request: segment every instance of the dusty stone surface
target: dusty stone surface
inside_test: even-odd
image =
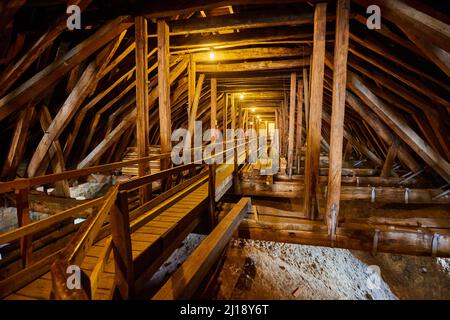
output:
[[[374,264],[379,266],[383,277],[397,297],[401,299],[441,299],[450,300],[450,259],[426,257],[380,253],[374,257],[365,252],[353,251],[354,256],[364,262],[370,264]]]
[[[150,297],[156,292],[181,265],[206,237],[206,235],[196,234],[192,233],[184,240],[179,248],[173,252],[173,253],[147,283],[143,293],[143,298]]]
[[[14,207],[0,207],[0,233],[3,233],[9,231],[18,227],[17,212],[16,208]],[[30,217],[31,221],[35,221],[43,219],[47,217],[48,217],[48,215],[43,213],[35,212],[30,212]]]
[[[388,285],[368,268],[368,265],[354,257],[349,250],[287,244],[239,239],[231,242],[227,252],[227,256],[220,275],[221,287],[217,299],[376,299],[396,299]]]
[[[107,192],[112,185],[114,179],[108,176],[102,176],[95,179],[91,179],[90,181],[70,187],[70,194],[71,198],[74,198],[79,200],[92,199],[102,196]]]

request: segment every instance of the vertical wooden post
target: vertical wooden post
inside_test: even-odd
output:
[[[328,232],[333,240],[338,220],[341,182],[343,145],[344,123],[346,92],[347,66],[347,62],[349,35],[349,22],[350,0],[338,0],[337,3],[336,31],[335,38],[334,60],[333,77],[332,102],[332,111],[330,129],[329,175],[328,177],[327,200],[327,208],[326,208]]]
[[[209,222],[210,230],[213,230],[217,223],[217,220],[215,210],[215,195],[216,191],[215,187],[216,173],[216,165],[214,162],[209,165],[208,164],[209,174],[208,186],[209,202]]]
[[[28,189],[18,189],[20,190],[15,190],[16,204],[17,211],[18,225],[20,227],[24,226],[30,223],[29,210],[28,193]],[[21,238],[20,243],[20,248],[22,264],[22,267],[25,268],[31,264],[31,253],[32,255],[31,236],[26,236]]]
[[[128,196],[126,192],[122,192],[117,195],[116,203],[112,208],[110,214],[113,249],[115,264],[115,285],[112,298],[125,300],[133,297],[134,293],[134,269],[132,255],[132,246],[131,241],[129,217],[128,200]]]
[[[311,219],[316,218],[316,211],[320,208],[314,208],[319,176],[319,168],[320,152],[321,132],[322,110],[324,68],[325,46],[326,18],[326,3],[316,3],[314,18],[314,36],[312,60],[310,109],[308,134],[307,139],[307,148],[305,170],[304,212]]]
[[[346,145],[344,150],[343,159],[344,162],[348,160],[351,154],[353,147],[349,141],[347,141]]]
[[[302,115],[303,111],[303,82],[300,80],[298,80],[297,85],[297,107],[296,136],[295,143],[296,141],[295,154],[295,159],[297,162],[297,174],[300,174],[301,164],[301,159],[302,137],[302,128],[303,124],[302,123],[303,119]]]
[[[190,119],[190,115],[194,99],[196,88],[196,63],[193,59],[193,57],[191,53],[189,56],[188,82],[188,120]]]
[[[216,137],[217,121],[217,79],[215,78],[211,78],[211,143],[215,146]],[[214,146],[213,153],[211,156],[214,162],[216,161],[215,156],[216,150]]]
[[[169,28],[167,22],[164,20],[158,20],[157,25],[158,60],[158,88],[159,110],[160,140],[161,154],[170,153],[171,149],[171,118],[170,95],[169,70]],[[161,159],[161,170],[168,169],[170,166],[170,157],[168,158]],[[168,179],[162,181],[163,190],[165,190],[170,182]]]
[[[303,87],[304,93],[305,113],[305,126],[306,132],[308,132],[309,122],[309,118],[310,100],[310,96],[308,76],[308,72],[306,68],[304,68],[303,71]]]
[[[231,95],[231,129],[233,129],[234,130],[236,126],[236,110],[235,95],[233,92]]]
[[[233,184],[234,190],[237,194],[238,188],[238,171],[237,150],[236,143],[235,139],[236,139],[234,133],[232,137],[230,137],[233,141],[232,140],[233,156],[233,161],[234,165],[233,174]],[[236,96],[233,92],[231,95],[231,128],[235,133],[236,125],[236,116],[237,112],[236,107]]]
[[[137,16],[135,19],[135,37],[136,47],[135,51],[136,71],[136,109],[137,107],[136,128],[137,151],[139,159],[147,156],[149,144],[148,137],[149,130],[148,119],[149,115],[147,75],[148,63],[147,57],[148,53],[147,21],[145,17]],[[140,203],[142,204],[148,201],[151,196],[151,191],[146,187],[139,189],[140,197]],[[148,163],[140,163],[138,166],[138,175],[143,176],[147,174]]]
[[[381,174],[381,178],[387,178],[390,176],[392,167],[394,161],[397,156],[398,151],[400,142],[398,138],[394,136],[394,140],[389,148],[382,170]]]
[[[292,72],[290,79],[290,94],[289,113],[289,117],[288,146],[288,175],[291,179],[293,166],[294,150],[295,119],[296,99],[296,94],[297,76],[295,72]]]

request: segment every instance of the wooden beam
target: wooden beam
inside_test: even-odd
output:
[[[406,1],[402,0],[357,0],[356,2],[366,7],[374,4],[380,7],[383,15],[392,22],[398,25],[401,25],[417,32],[427,38],[432,43],[450,53],[450,25],[446,22],[440,20],[428,14],[428,12],[416,8]]]
[[[93,35],[71,50],[62,57],[41,71],[7,95],[0,99],[0,120],[2,120],[12,113],[20,109],[25,104],[30,101],[43,96],[46,91],[55,84],[65,75],[77,65],[106,44],[119,35],[126,29],[132,25],[128,16],[124,16],[109,22],[101,28]]]
[[[8,65],[6,69],[0,74],[0,98],[5,94],[39,57],[44,51],[54,44],[55,39],[63,32],[67,29],[67,15],[64,13],[55,23],[51,25],[49,29],[35,42],[31,48],[27,49],[26,53],[19,59],[15,63]],[[79,6],[81,10],[84,10],[93,0],[76,0],[71,2],[71,4]],[[2,23],[7,20],[2,17],[0,25],[0,30],[3,30]],[[27,1],[19,1],[23,4]]]
[[[30,127],[32,127],[36,113],[34,105],[30,105],[21,111],[15,126],[14,133],[9,147],[8,152],[2,171],[2,178],[8,180],[16,177],[16,172],[25,153],[27,142],[29,136],[29,132]]]
[[[232,236],[237,229],[240,223],[250,209],[251,203],[250,198],[242,198],[220,222],[201,244],[196,249],[187,259],[177,271],[173,274],[162,288],[153,296],[152,300],[166,300],[189,299],[200,286],[203,279],[217,260]]]
[[[300,174],[300,166],[301,154],[302,142],[303,120],[303,81],[298,79],[297,86],[297,94],[296,127],[295,150],[295,155],[294,159],[296,159],[297,163],[297,174]]]
[[[294,145],[295,123],[296,99],[297,89],[296,84],[297,86],[297,74],[294,72],[292,72],[290,82],[290,94],[289,113],[289,117],[288,146],[288,160],[287,164],[288,176],[291,177],[292,175],[294,156]]]
[[[380,119],[377,115],[368,109],[354,94],[347,90],[346,99],[347,103],[353,110],[357,112],[366,123],[372,127],[377,134],[386,144],[391,145],[395,139],[395,135],[391,131]],[[416,172],[422,169],[421,167],[410,152],[404,145],[400,144],[398,152],[398,157],[411,171]]]
[[[149,117],[148,93],[149,89],[147,84],[148,78],[147,72],[148,66],[148,58],[147,60],[148,50],[147,19],[141,16],[137,16],[135,19],[135,38],[136,48],[135,52],[136,70],[136,108],[137,112],[136,123],[136,140],[138,158],[142,158],[148,156],[149,143],[148,139],[149,129],[148,117]],[[148,201],[152,191],[148,188],[142,188],[139,190],[141,203],[142,204]],[[147,164],[141,162],[138,166],[138,176],[143,176],[147,174]]]
[[[192,54],[195,62],[227,61],[232,60],[264,59],[287,57],[302,56],[309,55],[310,51],[306,48],[307,52],[304,48],[270,47],[261,47],[259,48],[247,48],[231,50],[214,50],[214,59],[210,55],[211,51],[200,52]]]
[[[304,92],[305,112],[305,126],[306,132],[307,132],[309,124],[309,120],[310,100],[310,90],[308,78],[309,78],[308,72],[308,68],[303,68],[303,88]]]
[[[394,132],[408,145],[432,168],[446,181],[450,184],[450,164],[437,152],[432,148],[407,124],[405,120],[394,111],[390,107],[371,92],[361,81],[357,75],[353,73],[349,73],[349,86],[383,121],[391,127]]]
[[[334,240],[339,213],[339,205],[341,181],[343,142],[346,93],[347,67],[347,63],[349,36],[349,24],[350,0],[338,0],[336,12],[336,29],[335,36],[333,80],[332,99],[332,111],[330,129],[329,175],[327,194],[326,215],[328,232]]]
[[[105,153],[112,144],[115,143],[128,128],[136,123],[136,117],[137,113],[135,108],[129,114],[125,116],[121,122],[115,128],[79,163],[77,167],[78,169],[85,168],[91,166],[99,160],[101,156]],[[169,81],[171,85],[180,75],[180,74],[186,70],[189,61],[188,58],[185,58],[171,71]],[[153,88],[149,96],[149,106],[155,103],[158,97],[158,86]],[[135,102],[132,99],[130,103]]]
[[[191,139],[192,141],[195,127],[195,122],[197,118],[197,113],[200,100],[201,96],[202,89],[205,76],[204,74],[200,74],[197,84],[194,97],[192,108],[188,125],[188,130],[191,135]]]
[[[189,121],[193,103],[195,95],[196,83],[196,63],[193,58],[193,54],[190,54],[189,57],[188,81],[188,121]]]
[[[58,140],[55,140],[52,144],[48,153],[48,160],[51,164],[52,169],[53,173],[60,173],[65,171],[65,164],[62,149],[60,144]],[[55,191],[54,195],[62,197],[70,198],[70,191],[69,184],[67,180],[64,180],[55,182]],[[45,133],[52,122],[51,114],[46,106],[42,106],[40,114],[40,121],[42,129]],[[42,175],[45,175],[48,164],[48,161],[42,170]]]
[[[141,12],[145,12],[146,16],[153,18],[168,17],[178,15],[184,15],[203,10],[210,10],[216,8],[228,6],[233,7],[231,6],[250,5],[273,4],[273,1],[269,0],[221,0],[217,1],[203,0],[187,1],[181,2],[177,0],[169,0],[164,2],[150,3],[144,2],[140,10]],[[276,3],[289,3],[306,2],[306,0],[280,0]],[[310,0],[309,2],[316,2],[319,0]],[[232,14],[232,10],[229,10]]]
[[[215,78],[211,78],[211,122],[210,126],[211,130],[214,130],[210,133],[212,134],[211,139],[212,144],[215,140],[217,124],[217,79]]]
[[[383,164],[382,160],[372,151],[370,150],[366,144],[361,142],[354,137],[354,135],[344,129],[343,133],[343,137],[357,150],[363,155],[365,156],[371,161],[378,167],[381,167]],[[323,111],[322,118],[322,119],[331,125],[331,117],[328,113],[324,112]]]
[[[255,71],[268,70],[291,69],[299,69],[309,64],[309,59],[296,59],[294,60],[288,60],[245,62],[240,63],[220,64],[197,64],[197,72],[206,73],[238,72]]]
[[[309,24],[313,24],[313,16],[309,13],[303,13],[299,14],[282,12],[265,11],[263,12],[256,12],[233,14],[219,16],[215,16],[203,18],[193,18],[185,20],[175,20],[170,22],[170,31],[171,35],[193,34],[200,33],[225,31],[237,29],[260,28],[279,26],[295,26]]]
[[[318,183],[319,173],[320,144],[321,132],[323,90],[324,70],[325,48],[326,16],[327,3],[320,3],[315,6],[314,23],[314,39],[312,60],[311,73],[311,91],[310,104],[309,125],[307,139],[307,149],[305,167],[305,178],[304,213],[312,219],[317,218],[316,211],[320,208],[314,208]]]
[[[397,138],[396,137],[393,142],[389,148],[389,150],[384,163],[381,174],[381,178],[387,178],[390,176],[393,164],[398,152],[399,142]]]
[[[172,131],[170,98],[169,61],[169,28],[165,20],[157,20],[158,48],[158,89],[159,111],[160,139],[161,154],[168,153],[171,151],[171,131]],[[170,167],[170,162],[166,159],[161,159],[161,171]]]
[[[98,81],[98,73],[104,64],[104,61],[112,49],[112,45],[109,45],[97,55],[97,56],[86,68],[75,87],[67,98],[55,117],[52,123],[47,130],[42,138],[31,159],[27,172],[29,177],[35,176],[39,169],[45,156],[54,140],[57,140],[85,99],[95,88]]]
[[[311,42],[312,36],[312,29],[309,25],[301,29],[297,27],[294,29],[282,27],[258,29],[239,30],[239,33],[234,33],[210,35],[206,37],[200,34],[196,35],[191,35],[187,37],[183,36],[175,37],[174,41],[170,44],[172,49],[181,50],[186,50],[205,49],[209,48],[220,49],[239,46],[246,46],[261,43],[268,43],[275,42],[282,43],[286,42],[307,43]],[[304,51],[305,55],[309,55],[312,50],[308,47],[301,47]]]
[[[430,42],[428,40],[425,35],[420,35],[416,32],[403,25],[399,25],[399,27],[407,36],[419,49],[425,56],[437,66],[450,78],[450,54],[446,51]]]

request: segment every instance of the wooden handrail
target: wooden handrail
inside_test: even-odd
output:
[[[105,200],[101,208],[97,214],[90,217],[82,226],[53,264],[51,268],[52,278],[52,285],[54,298],[59,299],[86,299],[91,297],[90,283],[88,284],[82,282],[82,288],[79,290],[72,290],[67,287],[67,268],[71,265],[81,266],[84,256],[93,244],[104,222],[116,200],[118,192],[118,186],[114,186],[104,198]]]
[[[5,193],[14,191],[16,189],[30,189],[33,187],[53,183],[61,180],[65,180],[77,178],[95,173],[109,171],[127,166],[155,160],[165,159],[166,158],[171,157],[171,153],[164,153],[166,154],[155,155],[137,159],[124,161],[101,165],[80,169],[71,170],[47,175],[28,178],[21,178],[5,182],[0,182],[0,193]],[[217,156],[224,154],[233,148],[224,150],[214,155]],[[249,143],[245,142],[234,147],[236,148]],[[241,139],[234,139],[225,141],[224,143],[231,141],[238,141]]]
[[[141,177],[137,177],[130,180],[131,181],[124,182],[119,185],[119,191],[130,191],[155,181],[168,177],[169,175],[194,168],[200,165],[193,163],[183,165],[179,166],[160,171],[156,173],[146,175]]]
[[[127,166],[170,157],[170,153],[160,155],[150,156],[138,159],[125,161],[79,169],[66,171],[64,172],[30,178],[20,178],[12,181],[0,182],[0,193],[5,193],[14,191],[16,189],[25,189],[46,184],[53,183],[57,181],[77,178],[91,174],[101,172],[113,170]]]
[[[2,234],[0,234],[0,244],[3,244],[18,240],[22,237],[34,234],[68,218],[73,217],[81,213],[90,208],[98,206],[104,201],[104,197],[96,199],[84,203],[56,214],[44,219],[40,220],[34,222],[19,228],[10,231]]]

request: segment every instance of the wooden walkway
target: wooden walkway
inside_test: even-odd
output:
[[[131,234],[133,258],[134,261],[147,248],[154,246],[157,253],[157,261],[153,261],[155,273],[164,262],[178,247],[188,234],[192,232],[199,223],[201,213],[206,210],[208,201],[208,181],[205,177],[205,182],[193,191],[174,204],[148,223]],[[50,299],[52,288],[52,281],[50,272],[47,273],[3,299],[8,300],[35,300]],[[108,259],[103,272],[99,278],[97,288],[92,295],[93,299],[106,300],[111,299],[115,276],[114,258],[112,252]],[[88,275],[91,274],[98,261],[105,255],[105,243],[110,240],[110,236],[98,242],[89,250],[80,268]],[[217,169],[216,184],[217,188],[216,197],[220,197],[228,190],[232,183],[231,175],[233,170],[233,165],[223,165]]]

